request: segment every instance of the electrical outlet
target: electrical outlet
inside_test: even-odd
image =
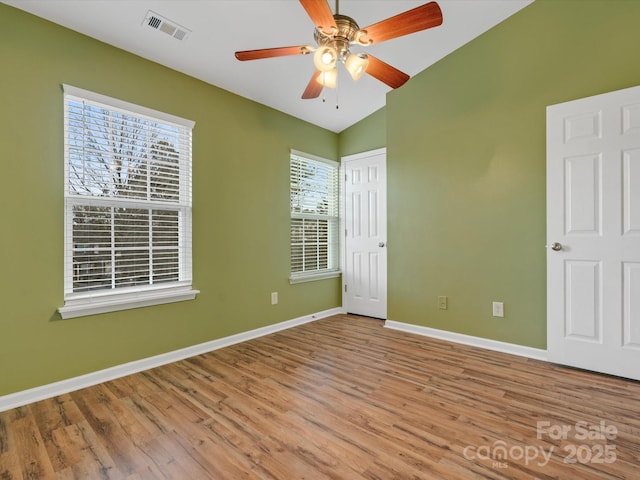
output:
[[[504,317],[504,303],[502,302],[495,302],[495,300],[492,304],[493,308],[493,316],[496,317]]]
[[[448,297],[446,296],[438,296],[438,308],[443,310],[447,310],[448,308]]]
[[[278,292],[272,292],[271,295],[271,304],[274,305],[278,304]]]

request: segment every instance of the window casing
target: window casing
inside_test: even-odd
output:
[[[290,281],[294,283],[338,276],[340,272],[339,265],[340,250],[339,241],[339,163],[292,150],[290,157],[290,212],[291,216],[290,239],[291,252]]]
[[[182,300],[193,299],[198,292],[192,289],[191,232],[192,187],[191,180],[191,141],[193,122],[73,87],[64,84],[65,233],[64,292],[65,305],[58,310],[66,318]]]

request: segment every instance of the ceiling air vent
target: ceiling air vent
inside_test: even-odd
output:
[[[150,10],[149,9],[142,24],[148,27],[165,33],[179,40],[184,40],[191,31],[166,18]]]

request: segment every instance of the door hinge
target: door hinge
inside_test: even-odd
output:
[[[345,283],[344,290],[346,294],[347,291],[347,286]]]

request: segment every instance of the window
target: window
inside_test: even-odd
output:
[[[290,183],[291,227],[290,235],[291,247],[291,274],[290,279],[291,283],[339,276],[339,246],[338,163],[298,152],[292,151],[290,158]]]
[[[65,234],[64,293],[65,305],[58,310],[66,318],[182,300],[193,299],[198,292],[191,289],[192,272],[191,259],[191,138],[193,122],[69,86],[64,84]]]

